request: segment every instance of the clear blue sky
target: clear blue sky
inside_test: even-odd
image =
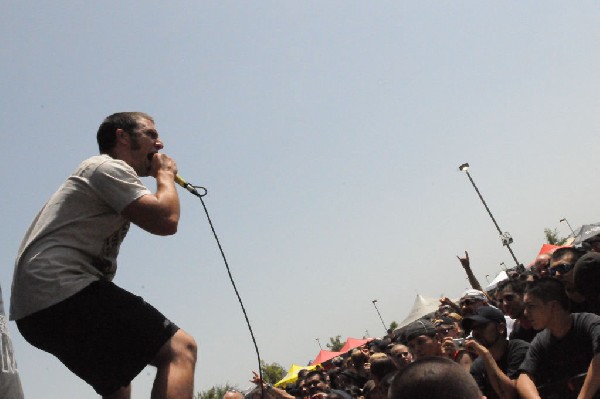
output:
[[[405,318],[417,292],[429,297],[458,295],[468,284],[455,256],[469,250],[477,277],[484,283],[512,260],[466,176],[456,169],[462,162],[470,162],[472,175],[503,230],[511,232],[517,258],[528,265],[544,242],[543,228],[557,228],[563,236],[570,231],[559,219],[566,217],[573,226],[600,221],[597,152],[600,147],[600,6],[599,2],[363,1],[118,1],[94,2],[4,1],[0,15],[0,129],[3,147],[3,192],[0,283],[8,303],[14,258],[21,238],[39,208],[81,160],[96,153],[95,132],[103,117],[116,111],[141,110],[154,116],[167,153],[177,160],[182,176],[208,188],[207,204],[249,314],[264,360],[285,365],[307,363],[330,336],[382,335],[383,329],[371,301],[376,298],[385,323]],[[196,380],[197,390],[228,382],[244,388],[257,365],[250,337],[199,201],[182,191],[182,219],[178,235],[162,239],[133,228],[122,247],[116,283],[144,297],[195,337],[200,347]],[[25,343],[11,321],[9,326],[27,398],[95,398],[93,391],[66,370],[57,360]],[[148,368],[134,382],[133,399],[148,397],[154,371]]]

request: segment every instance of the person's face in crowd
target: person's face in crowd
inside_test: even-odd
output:
[[[425,336],[427,335],[422,335],[413,339],[408,342],[408,346],[415,360],[419,359],[426,356],[439,356],[442,354],[440,342],[435,337]]]
[[[566,252],[563,256],[556,260],[551,261],[549,271],[550,275],[555,278],[564,282],[566,287],[567,291],[574,291],[574,256],[571,252]]]
[[[370,345],[368,349],[368,353],[369,357],[376,353],[380,353],[381,352],[380,348],[376,345]]]
[[[503,334],[502,336],[504,325],[493,322],[489,322],[487,323],[478,323],[473,325],[472,332],[473,338],[479,343],[488,349],[492,347],[498,340],[503,338]]]
[[[463,316],[466,316],[474,314],[477,309],[483,306],[485,306],[485,302],[483,300],[474,298],[462,298],[459,303]]]
[[[365,346],[364,346],[360,348],[360,350],[366,357],[365,361],[368,361],[368,357],[369,358],[371,353],[369,347]]]
[[[555,301],[550,301],[546,303],[534,295],[526,293],[524,296],[525,310],[525,315],[534,329],[541,330],[547,327],[552,317],[552,306]]]
[[[516,319],[522,316],[524,311],[525,306],[523,300],[522,296],[514,292],[510,286],[507,286],[497,294],[497,299],[504,314],[507,315],[513,319]]]
[[[534,262],[534,267],[542,277],[544,277],[548,276],[548,270],[547,270],[550,264],[550,262],[551,256],[547,254],[543,254],[538,256]]]
[[[455,338],[459,338],[460,336],[460,332],[456,327],[454,324],[442,324],[438,326],[436,326],[437,335],[441,342],[444,338],[448,337]]]
[[[298,381],[297,385],[302,397],[304,397],[308,396],[308,390],[305,384],[307,382],[303,379]]]
[[[438,309],[437,314],[438,317],[445,316],[446,316],[452,312],[452,310],[450,306],[448,305],[440,305]]]
[[[519,280],[525,283],[529,283],[535,281],[539,278],[539,275],[536,275],[532,273],[524,273],[519,275]],[[548,273],[547,269],[546,268],[545,271],[547,277]]]
[[[307,392],[310,396],[320,392],[329,392],[329,386],[327,382],[322,380],[320,375],[316,374],[311,376],[305,380],[304,386]]]
[[[393,346],[390,352],[390,357],[398,369],[402,369],[413,361],[413,357],[408,347],[404,345],[399,344]]]

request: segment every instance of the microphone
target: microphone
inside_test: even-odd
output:
[[[179,175],[175,175],[174,181],[183,188],[190,192],[191,193],[199,197],[201,197],[201,196],[196,189],[196,188],[186,181],[180,176]],[[156,153],[151,153],[147,155],[148,160],[151,161]]]
[[[176,183],[191,193],[197,196],[200,196],[196,188],[186,181],[180,176],[176,175],[174,181],[175,179],[175,184]]]

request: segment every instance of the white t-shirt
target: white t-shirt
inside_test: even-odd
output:
[[[98,155],[83,161],[75,171],[44,206],[29,228],[21,244],[15,264],[11,296],[10,319],[16,320],[60,302],[76,293],[94,281],[101,279],[112,280],[116,271],[119,248],[129,228],[129,221],[121,216],[122,209],[141,196],[151,193],[142,183],[133,168],[123,161],[114,159],[107,155]]]

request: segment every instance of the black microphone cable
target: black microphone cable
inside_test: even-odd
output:
[[[261,383],[260,387],[261,389],[261,398],[264,398],[264,383],[261,364],[261,360],[259,350],[248,316],[234,280],[227,260],[223,249],[204,201],[203,197],[207,195],[207,188],[200,186],[195,186],[189,183],[177,175],[175,179],[175,182],[200,199],[202,205],[212,232],[217,244],[223,260],[230,280],[241,308],[247,324],[255,349],[258,361],[259,376]]]

